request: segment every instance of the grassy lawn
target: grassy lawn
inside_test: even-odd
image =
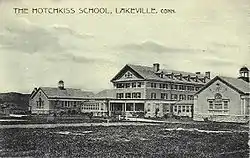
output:
[[[105,127],[101,126],[85,127],[65,127],[46,129],[0,129],[0,157],[19,157],[24,156],[41,157],[45,156],[52,157],[125,157],[196,157],[230,157],[234,158],[241,157],[249,158],[248,133],[246,132],[240,132],[249,130],[236,124],[211,124],[200,123],[196,124],[189,124],[185,125],[179,124],[168,124],[153,126],[115,126]],[[208,129],[210,130],[222,131],[220,132],[203,132]],[[199,130],[189,130],[191,129],[199,129]]]

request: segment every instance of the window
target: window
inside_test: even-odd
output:
[[[44,101],[39,97],[38,101],[37,102],[37,108],[42,108],[40,109],[44,108]]]
[[[151,97],[152,99],[156,99],[156,93],[151,93]]]
[[[140,82],[138,82],[137,85],[137,87],[141,87],[142,83]]]
[[[132,88],[135,88],[136,87],[136,83],[134,81],[132,84]]]
[[[177,112],[177,106],[174,106],[174,111]]]
[[[178,90],[178,85],[174,85],[174,89]]]
[[[173,100],[177,100],[178,99],[178,95],[176,94],[171,94],[171,99]]]
[[[213,109],[213,101],[209,101],[209,109]]]
[[[166,93],[161,93],[161,99],[168,99],[168,94]]]
[[[187,86],[187,90],[190,91],[194,91],[194,86]]]
[[[188,95],[187,98],[187,100],[193,100],[193,96],[192,95]]]
[[[199,87],[196,87],[195,90],[198,91],[199,89]]]
[[[133,108],[133,103],[127,103],[126,106],[126,111],[134,111]]]
[[[222,95],[220,93],[216,93],[214,97],[216,99],[222,99]]]
[[[164,76],[162,72],[160,75],[160,78],[164,78],[162,77]]]
[[[163,88],[166,89],[168,89],[168,84],[163,84]]]
[[[187,95],[183,94],[183,100],[186,100],[186,96]]]
[[[116,86],[118,88],[124,88],[124,84],[122,83],[117,83]]]
[[[216,93],[214,97],[215,98],[214,103],[214,108],[217,109],[222,109],[222,95],[220,93]]]
[[[135,111],[144,111],[144,103],[135,103]]]
[[[182,106],[182,112],[186,112],[186,110],[185,106]]]
[[[131,93],[126,93],[125,96],[125,98],[131,98]]]
[[[184,100],[184,96],[186,95],[180,94],[179,96],[179,100]]]
[[[116,99],[117,98],[119,99],[124,98],[124,94],[122,93],[117,93],[116,95]]]
[[[135,93],[137,94],[137,98],[141,98],[141,93]]]
[[[223,99],[222,95],[220,93],[216,93],[214,96],[214,99],[210,99],[208,100],[209,110],[211,110],[219,112],[227,112],[229,107],[228,106],[229,99]]]
[[[219,101],[215,101],[214,106],[215,109],[222,109],[222,102],[221,101],[217,102]]]
[[[138,93],[132,93],[132,98],[141,98],[141,93],[137,92]]]
[[[189,107],[190,106],[186,106],[186,112],[190,112]]]
[[[151,88],[156,88],[157,83],[156,85],[156,83],[151,83]]]
[[[184,85],[179,85],[179,90],[184,90]]]
[[[228,109],[228,101],[224,101],[224,109]]]
[[[159,88],[163,88],[163,84],[159,84]]]
[[[125,88],[130,88],[130,83],[125,83]]]

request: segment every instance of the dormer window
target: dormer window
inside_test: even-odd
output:
[[[182,80],[182,74],[180,74],[179,77],[180,80]]]
[[[159,74],[160,78],[163,78],[164,76],[164,74],[162,72]]]
[[[196,76],[195,79],[196,82],[198,82],[198,76]]]

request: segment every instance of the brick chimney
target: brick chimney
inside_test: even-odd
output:
[[[210,77],[210,72],[208,71],[209,72],[205,72],[205,75],[209,80],[211,76]]]
[[[160,64],[158,63],[154,63],[153,66],[154,72],[158,72],[160,69]]]

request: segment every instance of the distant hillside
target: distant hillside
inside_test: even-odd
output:
[[[12,109],[28,110],[29,100],[29,98],[30,94],[24,94],[13,92],[9,92],[11,93],[0,93],[0,106],[8,106]]]

